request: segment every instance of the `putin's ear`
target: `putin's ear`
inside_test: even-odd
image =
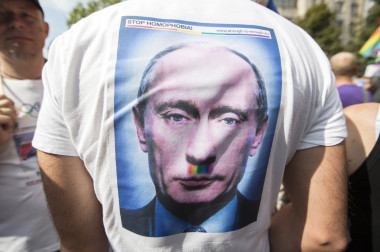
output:
[[[135,124],[136,128],[137,136],[140,144],[140,148],[141,148],[143,152],[147,152],[147,148],[146,141],[144,134],[143,115],[141,114],[139,109],[135,107],[133,107],[133,120]]]
[[[263,124],[259,132],[257,133],[255,138],[252,144],[249,154],[250,156],[254,156],[255,155],[260,144],[262,140],[264,134],[267,127],[267,121],[269,120],[266,120]]]

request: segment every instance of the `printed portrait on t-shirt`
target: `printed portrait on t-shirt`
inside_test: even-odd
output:
[[[121,24],[116,68],[114,106],[115,144],[120,217],[123,228],[139,235],[151,237],[162,237],[189,232],[216,233],[230,232],[254,223],[258,217],[260,202],[281,98],[281,66],[276,39],[272,29],[244,25],[193,23],[177,20],[164,20],[141,17],[124,17]]]

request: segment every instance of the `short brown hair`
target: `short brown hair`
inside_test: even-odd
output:
[[[38,0],[31,0],[29,1],[42,12],[42,13],[44,17],[44,13],[42,8]]]

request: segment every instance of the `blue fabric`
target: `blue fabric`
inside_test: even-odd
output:
[[[274,0],[269,0],[267,5],[267,9],[268,8],[272,10],[277,13],[278,13],[278,11],[273,1]]]

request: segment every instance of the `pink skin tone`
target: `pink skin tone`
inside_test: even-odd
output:
[[[49,26],[43,19],[42,13],[33,4],[28,1],[22,0],[6,0],[0,2],[0,52],[17,58],[29,58],[41,53],[41,48],[43,48],[49,30]]]
[[[255,116],[257,107],[255,95],[257,84],[255,75],[249,64],[236,55],[223,48],[199,47],[187,47],[170,53],[160,59],[155,68],[157,73],[150,87],[146,110],[143,116],[143,123],[136,118],[141,118],[137,109],[134,110],[134,118],[141,149],[149,154],[149,164],[158,194],[168,196],[178,203],[198,203],[209,202],[234,190],[241,179],[243,175],[248,156],[254,155],[261,139],[261,132],[256,138],[256,128],[257,124]],[[190,165],[204,165],[208,166],[208,172],[201,174],[189,174]]]

